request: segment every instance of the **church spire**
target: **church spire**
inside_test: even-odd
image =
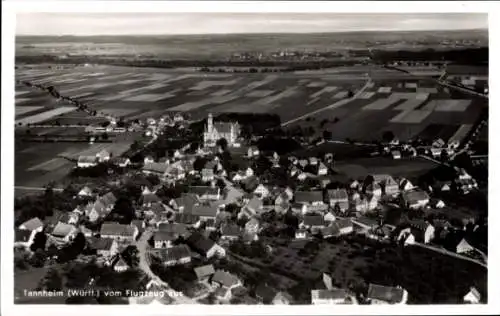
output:
[[[212,132],[213,122],[213,117],[211,113],[209,113],[208,116],[207,125],[207,129],[208,133],[211,133]]]

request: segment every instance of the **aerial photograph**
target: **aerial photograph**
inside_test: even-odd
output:
[[[489,45],[487,13],[123,13],[22,13],[16,15],[15,42],[14,199],[14,274],[14,304],[82,304],[319,305],[329,304],[368,305],[488,304],[488,71]]]

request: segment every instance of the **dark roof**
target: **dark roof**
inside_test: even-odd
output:
[[[180,213],[175,215],[175,222],[178,223],[182,224],[191,225],[196,223],[200,220],[200,216],[191,214],[189,213]]]
[[[327,193],[328,199],[342,200],[347,199],[348,199],[348,194],[346,189],[336,189],[334,190],[328,190]]]
[[[239,281],[238,277],[228,272],[221,270],[217,270],[213,276],[212,278],[212,282],[216,282],[221,284],[223,286],[228,288],[233,286],[237,284]]]
[[[255,290],[255,296],[263,300],[263,302],[269,302],[273,300],[278,292],[274,289],[270,287],[265,284],[259,284]]]
[[[179,207],[184,207],[185,209],[190,211],[195,204],[199,203],[199,201],[196,195],[195,194],[185,193],[178,198],[177,198],[174,200],[178,208]]]
[[[195,205],[192,210],[191,213],[191,214],[202,217],[215,217],[217,213],[218,209],[216,205]]]
[[[372,227],[378,225],[378,223],[375,219],[369,218],[365,216],[363,216],[356,218],[352,219],[352,222],[359,225],[367,226]]]
[[[254,211],[256,211],[262,208],[263,207],[263,203],[262,200],[261,200],[255,196],[244,206]]]
[[[415,191],[411,191],[403,192],[403,199],[408,203],[415,203],[419,201],[429,199],[429,195],[424,191],[420,190],[413,190]]]
[[[144,171],[154,172],[158,173],[165,174],[169,167],[167,164],[163,163],[160,163],[152,162],[150,163],[146,163],[143,168]]]
[[[297,191],[295,194],[295,202],[302,203],[310,203],[318,201],[323,201],[323,195],[322,191]]]
[[[30,239],[31,233],[31,231],[27,230],[16,229],[15,232],[15,242],[26,242]]]
[[[240,227],[238,225],[234,224],[224,224],[221,228],[221,232],[222,236],[240,236],[242,231]]]
[[[117,199],[113,193],[111,192],[109,192],[102,196],[100,200],[106,206],[114,205],[115,202],[116,204]]]
[[[205,254],[215,245],[215,242],[207,238],[201,234],[197,232],[196,232],[192,234],[187,238],[186,243],[196,251]]]
[[[35,217],[23,223],[21,226],[24,226],[26,230],[30,230],[30,231],[40,228],[38,227],[43,227],[43,222],[37,217]]]
[[[159,250],[156,252],[163,262],[164,261],[175,261],[183,258],[190,257],[191,257],[191,253],[187,245],[179,245],[177,246],[172,246],[174,247]]]
[[[141,199],[142,200],[142,204],[147,204],[157,202],[161,202],[161,200],[157,195],[153,193],[148,193],[150,194],[144,194]]]
[[[370,284],[369,287],[367,297],[369,299],[375,299],[392,303],[397,303],[402,301],[403,295],[403,289],[389,286],[378,285],[374,284]]]
[[[78,159],[78,163],[97,163],[98,160],[97,157],[93,156],[79,156]]]
[[[159,223],[158,229],[159,231],[170,232],[179,235],[184,235],[188,233],[187,227],[185,224],[177,223],[161,223],[160,225]]]
[[[304,220],[303,221],[306,226],[323,226],[326,224],[322,215],[310,214],[304,216]]]
[[[204,186],[190,186],[189,191],[189,193],[195,194],[198,196],[202,196],[207,194],[210,195],[216,195],[218,194],[220,189],[218,187]]]
[[[128,225],[113,223],[103,223],[101,227],[100,234],[103,235],[111,235],[126,236],[128,237],[133,236],[134,232],[134,228],[132,226]]]
[[[88,240],[87,238],[90,247],[96,250],[110,250],[114,242],[114,240],[110,238],[104,238],[88,237]]]
[[[172,232],[158,231],[156,231],[153,236],[153,240],[156,241],[172,241],[177,239],[177,235]]]
[[[208,265],[206,265],[194,268],[194,271],[198,279],[206,277],[214,274],[215,272],[214,268],[212,264]]]

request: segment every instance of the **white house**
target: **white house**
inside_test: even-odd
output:
[[[405,206],[412,209],[416,209],[423,208],[428,205],[429,201],[430,203],[430,198],[428,194],[424,191],[418,189],[416,190],[403,192],[402,196]]]
[[[77,195],[81,197],[88,197],[92,196],[92,190],[87,186],[84,187],[79,191]]]
[[[102,150],[96,154],[96,157],[99,162],[105,162],[110,160],[111,154],[106,150],[104,149]]]
[[[476,304],[480,303],[481,297],[480,293],[479,292],[475,287],[471,287],[469,292],[465,295],[463,299],[464,303],[469,304]]]
[[[349,295],[346,290],[342,289],[336,289],[326,290],[320,289],[322,290],[311,290],[311,303],[314,305],[318,305],[329,304],[333,305],[342,304],[351,304],[352,302]]]
[[[254,195],[255,194],[261,198],[265,198],[270,195],[268,194],[270,193],[268,188],[265,185],[261,184],[260,183],[254,191]]]
[[[98,159],[94,156],[80,156],[78,157],[77,166],[79,168],[87,168],[96,166],[98,162]]]
[[[408,292],[404,289],[400,287],[384,286],[382,285],[370,284],[368,290],[367,296],[366,297],[368,301],[372,304],[390,304],[395,305],[406,304],[408,299]]]
[[[35,217],[21,224],[18,228],[21,230],[26,230],[31,232],[36,231],[34,232],[39,232],[43,231],[44,224],[43,223],[38,217]]]
[[[78,232],[78,229],[74,226],[69,224],[61,223],[63,222],[58,222],[56,226],[54,228],[50,235],[55,242],[59,244],[65,244],[70,242],[75,236]]]

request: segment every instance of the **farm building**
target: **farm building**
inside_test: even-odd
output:
[[[87,168],[96,166],[98,162],[98,158],[94,156],[80,156],[78,157],[77,166],[79,168]]]
[[[423,208],[428,205],[430,201],[430,197],[429,196],[426,192],[419,189],[415,189],[417,190],[403,192],[402,196],[403,198],[404,206],[413,209]]]
[[[329,290],[325,289],[317,290],[311,290],[311,303],[314,305],[318,305],[329,304],[333,305],[342,304],[352,304],[353,302],[350,295],[348,294],[346,290],[342,289],[333,289]]]
[[[465,295],[463,299],[464,303],[471,304],[476,304],[480,303],[481,299],[481,295],[478,290],[474,287],[471,287],[469,292]]]
[[[109,223],[103,223],[101,227],[100,234],[102,238],[110,238],[115,239],[121,241],[121,240],[128,241],[132,241],[136,239],[138,234],[138,228],[128,225],[113,223],[107,222]]]
[[[408,297],[408,292],[404,289],[400,287],[383,286],[383,285],[370,284],[368,290],[367,296],[366,297],[368,301],[372,304],[406,304]]]
[[[333,190],[328,190],[327,193],[327,198],[331,207],[338,207],[342,211],[344,211],[348,209],[349,205],[348,194],[346,189],[337,189]]]
[[[178,246],[174,246],[164,249],[162,249],[156,252],[157,255],[160,259],[163,265],[170,266],[185,264],[191,262],[191,253],[187,245],[179,245]]]

